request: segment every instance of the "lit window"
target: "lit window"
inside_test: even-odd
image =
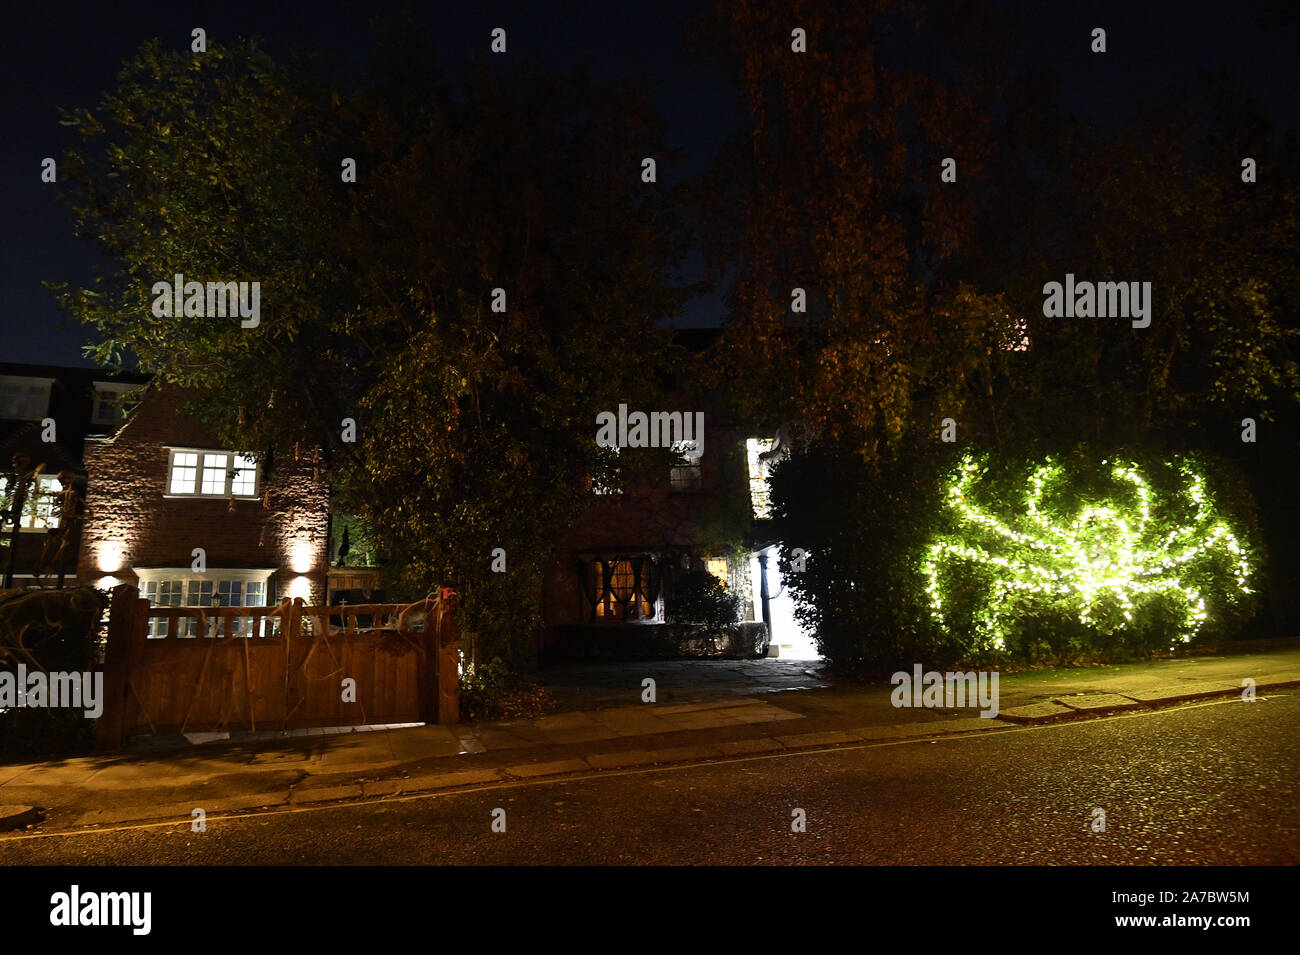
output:
[[[751,503],[753,516],[761,520],[771,517],[770,493],[768,483],[769,463],[761,457],[775,446],[775,439],[763,439],[749,438],[746,442]]]
[[[706,562],[706,568],[709,573],[713,575],[724,584],[728,584],[729,580],[729,567],[727,559],[708,559]]]
[[[236,496],[250,496],[256,493],[256,459],[249,456],[236,455],[231,487],[231,493]]]
[[[226,468],[227,456],[223,454],[205,454],[200,494],[209,495],[220,495],[224,493],[226,485]]]
[[[42,531],[58,527],[58,495],[64,488],[56,475],[41,474],[28,487],[19,529],[29,531]],[[0,475],[0,503],[11,507],[9,479]]]
[[[619,447],[614,446],[602,449],[608,453],[600,463],[598,472],[592,476],[592,492],[598,495],[608,495],[621,493],[622,488],[619,483],[618,462]]]
[[[267,605],[267,592],[271,570],[244,571],[211,569],[205,575],[196,575],[187,570],[137,568],[136,573],[140,577],[143,594],[154,607],[263,607]],[[193,617],[178,620],[176,634],[183,637],[196,637],[198,622]],[[150,637],[166,637],[168,629],[168,619],[152,617],[149,630]],[[224,621],[213,616],[208,623],[208,636],[225,634]],[[250,622],[247,618],[235,618],[231,631],[238,636],[244,635]],[[268,624],[264,620],[260,632],[268,634]]]
[[[195,450],[173,449],[171,453],[168,487],[168,494],[213,497],[257,497],[257,459],[252,456]]]
[[[587,567],[586,590],[592,620],[615,621],[650,621],[658,618],[658,595],[660,576],[657,562],[650,554],[633,557],[591,561]]]
[[[198,455],[194,453],[175,452],[173,455],[169,488],[170,493],[175,494],[193,493],[197,470]]]

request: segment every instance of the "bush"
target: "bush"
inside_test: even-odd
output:
[[[460,691],[460,718],[465,722],[536,717],[546,714],[552,707],[551,698],[545,689],[512,673],[498,657],[462,676]]]
[[[771,481],[778,536],[807,552],[802,572],[794,573],[784,548],[780,567],[796,602],[796,615],[815,635],[821,654],[842,674],[878,677],[919,662],[934,665],[1018,660],[1140,657],[1192,641],[1235,635],[1254,610],[1253,598],[1237,581],[1248,564],[1252,580],[1260,574],[1250,494],[1224,462],[1135,451],[1101,453],[1083,446],[1052,459],[1003,453],[959,458],[952,446],[902,446],[889,461],[872,467],[851,449],[822,444],[779,465]]]
[[[742,658],[762,657],[766,656],[770,640],[767,624],[761,621],[747,621],[732,625],[728,632],[728,644],[727,655]]]
[[[886,677],[901,665],[921,661],[946,662],[962,650],[930,620],[916,559],[936,521],[934,488],[952,456],[947,446],[923,449],[901,448],[894,458],[873,467],[854,448],[822,441],[778,465],[770,480],[775,536],[784,541],[779,561],[780,571],[794,600],[798,621],[812,634],[827,665],[843,676]],[[791,566],[792,549],[803,549],[802,570]]]
[[[696,630],[699,636],[710,641],[715,640],[736,623],[739,615],[740,601],[739,595],[731,593],[725,585],[712,574],[703,570],[694,570],[679,576],[673,581],[667,608],[667,618],[670,623],[681,624]]]
[[[91,587],[62,590],[0,590],[0,669],[16,675],[20,662],[30,672],[38,666],[50,671],[77,672],[93,671],[97,665],[96,643],[101,616],[106,603],[103,595]],[[86,718],[82,709],[38,707],[15,707],[0,711],[0,758],[46,758],[52,755],[88,750],[93,745],[95,720]]]

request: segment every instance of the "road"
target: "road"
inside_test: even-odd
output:
[[[1220,702],[1107,719],[909,743],[858,747],[502,786],[465,792],[210,819],[206,833],[193,833],[188,825],[0,838],[0,864],[554,864],[1203,864],[1300,863],[1300,693],[1288,692],[1252,703]],[[493,810],[505,809],[505,832],[492,832]],[[791,831],[796,808],[806,815],[806,832]],[[1095,809],[1105,812],[1105,832],[1093,832]]]

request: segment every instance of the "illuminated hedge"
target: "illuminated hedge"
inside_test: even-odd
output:
[[[1174,643],[1190,641],[1211,614],[1206,601],[1225,605],[1250,592],[1251,557],[1215,504],[1204,477],[1188,461],[1165,465],[1167,493],[1161,494],[1133,463],[1104,461],[1099,475],[1084,481],[1051,458],[1031,469],[1020,494],[989,478],[988,462],[967,455],[947,480],[943,530],[932,538],[922,557],[921,568],[932,616],[946,631],[970,636],[979,647],[1005,650],[1007,637],[1033,617],[1074,621],[1084,633],[1122,635],[1139,617],[1149,629],[1153,620]]]

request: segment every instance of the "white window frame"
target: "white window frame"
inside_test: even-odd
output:
[[[56,505],[56,497],[63,489],[62,483],[55,474],[42,473],[30,484],[20,520],[20,533],[46,533],[49,528],[57,528],[59,517]],[[9,491],[7,478],[0,475],[0,501],[7,500]],[[40,508],[42,504],[46,505],[44,512]]]
[[[7,385],[17,385],[19,389],[19,402],[20,406],[25,404],[30,392],[33,388],[41,388],[43,395],[40,412],[36,414],[17,414],[21,408],[15,408],[13,414],[0,402],[0,419],[15,420],[41,420],[47,416],[49,408],[53,378],[4,375],[0,377],[0,389]]]
[[[771,515],[771,507],[769,481],[769,465],[760,460],[762,455],[771,451],[776,445],[776,439],[750,437],[746,439],[746,450],[748,483],[752,516],[756,519],[769,519]]]
[[[159,590],[163,583],[180,583],[181,603],[156,604],[151,598],[150,605],[183,607],[206,606],[219,606],[218,604],[189,603],[192,590],[200,590],[202,584],[210,584],[213,597],[219,593],[221,582],[240,582],[243,607],[257,607],[274,606],[271,579],[275,568],[236,569],[222,568],[210,568],[204,573],[197,573],[190,567],[169,567],[165,568],[132,568],[138,579],[140,596],[146,596],[151,583]],[[165,637],[167,633],[166,619],[158,618],[150,621],[149,637]],[[196,636],[197,620],[181,620],[177,629],[178,637]],[[262,602],[253,604],[247,603],[249,584],[262,584],[263,591]],[[260,636],[268,634],[268,622],[263,619]],[[237,628],[236,635],[243,636]]]
[[[119,404],[113,404],[121,399],[123,395],[138,389],[140,385],[131,383],[107,381],[95,381],[93,385],[94,391],[91,418],[92,425],[115,428],[125,420],[124,411]]]
[[[225,449],[209,449],[186,447],[169,447],[168,464],[164,488],[164,498],[237,499],[258,499],[261,490],[260,463],[256,456],[239,454]],[[210,455],[224,455],[226,459],[221,492],[203,493],[206,458]],[[196,455],[194,468],[195,474],[189,485],[190,490],[175,490],[173,476],[176,468],[177,455]],[[232,490],[234,481],[235,461],[240,458],[253,461],[253,487],[251,492],[235,494]]]

